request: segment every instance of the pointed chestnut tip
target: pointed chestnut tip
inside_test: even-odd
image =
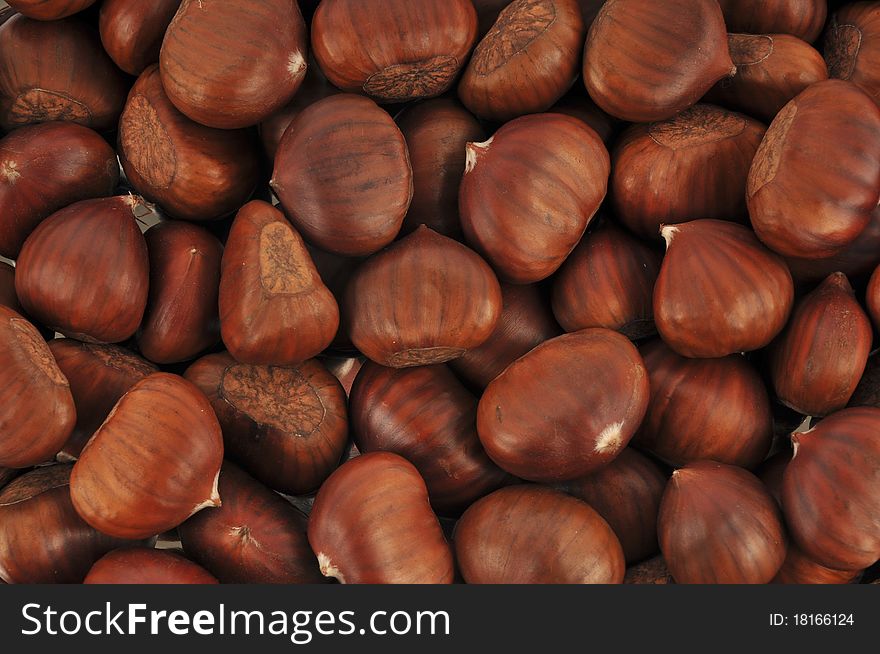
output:
[[[476,166],[480,158],[488,152],[494,139],[494,136],[483,142],[468,142],[466,145],[466,159],[465,174],[470,173]]]
[[[667,248],[671,245],[673,240],[675,236],[679,231],[679,226],[675,225],[661,225],[660,230],[660,234],[666,243]]]
[[[307,68],[307,62],[303,55],[299,50],[296,50],[289,55],[287,69],[293,79],[303,77]]]
[[[821,286],[824,288],[836,288],[851,295],[855,295],[854,291],[848,278],[844,273],[839,271],[831,274],[822,282]]]

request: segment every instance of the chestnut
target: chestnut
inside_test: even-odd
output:
[[[323,581],[315,555],[310,548],[306,533],[308,520],[304,514],[287,501],[229,462],[225,462],[220,473],[219,490],[224,503],[219,508],[198,513],[182,524],[178,529],[185,553],[210,571],[223,583],[273,583],[277,584],[318,583]]]
[[[477,16],[471,0],[322,0],[313,18],[311,35],[315,58],[332,84],[345,91],[362,92],[382,102],[402,102],[441,95],[449,89],[466,62],[477,36]]]
[[[338,303],[340,312],[339,327],[335,336],[328,349],[334,353],[342,355],[357,354],[356,349],[350,340],[347,327],[348,321],[345,311],[344,301],[345,291],[351,278],[364,259],[353,257],[347,257],[327,252],[313,246],[306,244],[307,249],[322,280]]]
[[[875,351],[868,359],[864,372],[853,394],[850,399],[848,406],[853,407],[864,406],[868,406],[880,408],[880,353]]]
[[[880,265],[873,272],[870,278],[866,292],[866,307],[875,327],[880,331]]]
[[[158,67],[154,65],[147,68],[132,88],[120,121],[119,136],[120,159],[127,178],[137,191],[149,200],[159,203],[166,213],[175,218],[198,221],[216,220],[236,211],[253,193],[260,175],[260,164],[256,141],[247,130],[217,130],[197,124],[179,112],[169,100],[163,89]]]
[[[862,309],[846,276],[841,273],[834,273],[798,303],[787,327],[770,349],[769,362],[770,375],[778,399],[799,413],[812,416],[823,416],[843,408],[847,405],[863,373],[872,345],[873,334],[870,320]]]
[[[504,125],[486,142],[468,144],[465,173],[460,189],[460,210],[462,225],[467,242],[485,257],[504,281],[523,284],[543,280],[555,272],[578,243],[606,195],[610,168],[609,155],[599,136],[581,120],[559,114],[536,114],[519,118]]]
[[[341,384],[345,392],[347,398],[350,394],[352,385],[360,369],[365,362],[364,358],[359,356],[352,357],[340,356],[323,356],[320,360],[324,366]]]
[[[611,142],[616,133],[619,121],[599,108],[583,88],[573,90],[547,111],[551,113],[560,113],[580,119],[593,129],[599,135],[603,142],[607,145]]]
[[[584,476],[609,463],[624,449],[644,417],[648,404],[648,375],[637,349],[626,337],[608,329],[586,329],[549,340],[516,361],[488,385],[480,400],[477,413],[477,428],[480,440],[493,461],[515,476],[532,481],[553,482],[569,480]]]
[[[271,185],[292,222],[310,242],[327,251],[348,256],[364,256],[375,252],[392,242],[399,232],[413,195],[413,176],[404,136],[388,114],[369,99],[351,94],[337,94],[316,102],[299,113],[287,129],[278,147]]]
[[[317,495],[309,518],[308,531],[309,542],[317,557],[321,573],[342,583],[367,584],[448,584],[453,582],[454,568],[452,553],[437,518],[431,509],[425,483],[414,466],[399,455],[388,452],[371,452],[350,460],[334,472],[322,486]]]
[[[459,84],[458,94],[468,109],[482,118],[502,122],[526,114],[545,112],[570,89],[578,74],[586,29],[577,0],[514,0],[501,10],[495,23],[477,46]]]
[[[698,104],[665,121],[631,127],[619,139],[613,151],[611,190],[615,214],[623,224],[639,236],[656,239],[661,225],[707,218],[746,222],[745,188],[751,165],[766,130],[762,124],[750,118],[712,105]]]
[[[587,90],[600,108],[615,117],[632,122],[647,122],[665,120],[694,104],[719,80],[737,72],[727,48],[727,31],[717,0],[607,0],[590,28],[584,52],[583,77]]]
[[[97,133],[79,124],[64,122],[52,122],[22,127],[0,140],[0,212],[4,216],[0,228],[0,255],[13,259],[17,258],[25,239],[41,221],[56,211],[78,201],[112,194],[119,180],[119,168],[114,150]]]
[[[843,571],[833,570],[817,563],[811,559],[794,544],[790,544],[787,553],[784,563],[771,583],[778,584],[848,584],[856,580],[860,575],[862,571]]]
[[[809,42],[815,41],[821,33],[827,17],[827,0],[718,0],[722,10],[729,31],[756,34],[790,34]]]
[[[221,430],[208,399],[190,382],[169,373],[155,373],[139,381],[121,398],[105,421],[86,445],[74,467],[70,481],[70,495],[77,513],[89,524],[106,534],[123,538],[144,538],[171,529],[202,509],[221,505],[216,483],[223,456],[223,444]]]
[[[858,85],[880,105],[880,75],[877,70],[880,63],[880,5],[872,1],[863,1],[848,4],[840,8],[832,17],[825,35],[824,52],[831,77],[850,81]]]
[[[122,548],[110,552],[95,562],[84,579],[83,584],[135,584],[139,585],[172,584],[184,585],[197,584],[219,584],[218,580],[202,567],[178,554],[165,550],[141,548]]]
[[[6,4],[23,15],[36,20],[51,21],[67,17],[79,12],[94,4],[96,0],[7,0]]]
[[[873,564],[880,556],[880,478],[877,474],[877,462],[880,457],[880,441],[876,438],[880,425],[880,409],[872,407],[860,407],[841,410],[825,418],[807,432],[792,434],[794,453],[784,472],[782,492],[783,509],[790,532],[798,547],[814,562],[836,570],[861,570]]]
[[[454,540],[457,563],[466,582],[472,584],[618,584],[622,582],[625,570],[624,554],[620,543],[608,523],[588,504],[555,490],[535,485],[517,485],[498,490],[470,506],[455,526]]]
[[[508,476],[490,460],[481,446],[476,429],[477,398],[464,388],[447,366],[442,364],[403,369],[386,368],[368,361],[360,370],[351,389],[350,406],[354,440],[360,452],[385,451],[399,454],[415,465],[425,482],[432,505],[439,513],[455,514],[508,481]]]
[[[15,268],[10,264],[0,260],[0,305],[8,307],[17,313],[23,315],[23,311],[15,291]]]
[[[288,365],[300,363],[322,352],[333,340],[339,326],[339,311],[335,298],[323,283],[300,236],[278,209],[261,200],[255,200],[242,207],[236,216],[222,257],[219,293],[220,326],[223,341],[234,358],[242,363]]]
[[[678,584],[765,584],[773,579],[783,564],[786,554],[786,539],[779,509],[768,491],[754,475],[740,468],[711,461],[700,461],[674,471],[662,498],[658,522],[659,543],[670,572]]]
[[[90,342],[114,343],[124,341],[133,335],[141,322],[147,302],[149,279],[149,264],[146,243],[136,221],[137,213],[143,206],[141,198],[134,196],[115,196],[106,198],[81,201],[57,212],[41,223],[27,239],[18,258],[15,283],[17,295],[26,311],[44,324],[67,336]]]
[[[768,345],[786,324],[794,303],[794,289],[792,277],[783,259],[765,248],[749,228],[731,222],[705,219],[677,225],[668,225],[660,229],[668,247],[655,286],[653,299],[655,323],[662,339],[680,355],[697,358],[720,358],[734,353],[756,350]]]
[[[159,58],[162,84],[169,99],[179,111],[194,121],[213,128],[234,129],[255,125],[286,104],[294,95],[303,81],[307,65],[308,34],[298,4],[290,0],[263,0],[258,3],[242,0],[211,2],[207,0],[183,0],[165,32]]]
[[[657,585],[662,585],[675,584],[675,581],[670,574],[665,561],[661,555],[628,567],[622,584]]]
[[[318,361],[313,359],[296,366],[258,366],[237,363],[228,353],[206,355],[190,366],[184,375],[208,397],[221,425],[227,456],[237,462],[260,481],[275,490],[293,495],[314,492],[340,463],[348,440],[348,424],[345,392],[336,378]]]
[[[813,84],[787,104],[774,119],[754,159],[748,179],[747,199],[752,225],[761,241],[775,251],[788,257],[819,258],[834,255],[854,240],[867,226],[880,201],[880,107],[854,83],[839,80],[828,80]]]
[[[0,129],[9,130],[25,125],[59,120],[79,123],[99,131],[108,131],[115,128],[125,100],[127,85],[125,78],[102,49],[99,39],[87,24],[74,18],[45,22],[31,20],[22,15],[15,15],[0,26],[0,70],[5,71],[0,77]]]
[[[460,357],[471,348],[479,346],[490,337],[500,317],[502,300],[500,286],[492,270],[476,253],[459,243],[422,226],[418,230],[367,260],[354,274],[347,287],[344,302],[352,343],[366,356],[379,364],[397,368],[441,363]]]
[[[138,76],[151,64],[158,62],[160,49],[166,31],[172,19],[180,6],[181,0],[155,0],[145,3],[141,0],[104,0],[100,7],[99,28],[103,47],[119,68],[131,75]]]
[[[619,538],[627,563],[638,562],[656,553],[658,549],[656,525],[660,502],[666,485],[667,477],[657,464],[630,447],[623,450],[617,458],[589,475],[560,484],[559,489],[584,501],[598,512]]]
[[[617,330],[633,340],[652,335],[656,331],[653,319],[653,293],[655,281],[659,273],[662,255],[648,244],[635,238],[610,221],[605,220],[584,237],[560,269],[554,280],[552,290],[552,303],[553,313],[560,325],[569,332],[587,328],[602,327]]]

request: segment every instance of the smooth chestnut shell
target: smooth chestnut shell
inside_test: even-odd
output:
[[[465,174],[460,189],[460,210],[462,225],[467,242],[485,257],[504,281],[523,284],[542,280],[554,273],[576,246],[606,195],[610,168],[609,155],[599,136],[581,120],[559,114],[537,114],[519,118],[506,124],[486,142],[468,144]]]
[[[180,6],[181,0],[152,0],[148,3],[141,0],[103,0],[100,10],[99,28],[102,43],[106,51],[120,69],[131,75],[138,76],[150,65],[159,61],[160,48],[169,24]]]
[[[515,0],[502,9],[495,23],[477,46],[458,87],[458,95],[471,112],[485,119],[502,122],[527,114],[546,111],[570,89],[578,74],[586,27],[576,0]]]
[[[872,1],[850,3],[840,8],[831,19],[824,39],[824,53],[831,77],[850,81],[858,85],[880,105],[880,73],[877,68],[880,64],[880,5]]]
[[[398,368],[441,363],[460,357],[471,348],[479,346],[490,337],[500,317],[502,300],[500,286],[492,270],[476,253],[459,243],[422,226],[418,230],[365,262],[354,274],[347,287],[344,303],[352,342],[367,357],[382,365]]]
[[[83,10],[94,4],[96,0],[12,0],[5,3],[23,15],[36,20],[51,21],[60,19],[70,16]]]
[[[487,387],[479,403],[477,415],[477,428],[480,440],[491,458],[502,468],[518,477],[532,481],[551,482],[570,480],[586,475],[609,463],[624,449],[642,420],[648,405],[648,375],[638,351],[626,337],[607,329],[587,329],[547,341],[513,363]]]
[[[452,583],[454,575],[453,556],[436,516],[432,512],[425,484],[414,466],[398,455],[387,452],[370,452],[348,461],[331,475],[318,492],[309,520],[308,531],[309,542],[318,559],[321,573],[342,583],[369,584],[431,584]]]
[[[716,0],[607,0],[590,28],[584,53],[583,78],[587,89],[600,108],[615,117],[632,122],[649,122],[667,119],[694,104],[719,80],[736,73],[727,46],[727,30]]]
[[[588,504],[555,490],[534,485],[518,485],[501,489],[473,504],[456,524],[454,538],[457,563],[466,582],[472,584],[618,584],[622,582],[625,570],[624,554],[619,541],[606,521]]]
[[[315,57],[329,80],[343,91],[362,92],[382,102],[402,102],[441,95],[450,88],[464,65],[477,37],[477,15],[470,0],[322,0],[312,20],[312,43]]]
[[[754,34],[790,34],[809,42],[815,41],[822,31],[827,15],[827,0],[717,0],[722,10],[727,27],[730,32],[738,32]]]
[[[255,125],[286,104],[297,91],[305,76],[308,54],[308,35],[298,4],[290,0],[262,0],[258,3],[245,0],[183,0],[165,34],[159,57],[162,82],[169,99],[182,113],[198,123],[219,129],[234,129]]]
[[[772,580],[782,565],[786,555],[786,540],[780,511],[769,492],[755,476],[740,468],[709,461],[703,461],[690,464],[674,472],[663,496],[658,521],[660,547],[672,575],[679,584],[765,584]]]
[[[761,244],[749,228],[733,223],[709,219],[664,227],[661,232],[667,244],[667,250],[654,290],[654,315],[659,334],[668,345],[681,355],[694,358],[719,358],[735,353],[756,350],[768,345],[785,325],[793,306],[794,290],[792,277],[784,261]]]
[[[795,545],[790,543],[784,563],[771,583],[778,584],[846,584],[851,583],[860,576],[861,571],[840,571],[831,569],[821,565],[812,560]]]
[[[258,366],[237,363],[228,353],[207,355],[194,363],[184,375],[208,397],[222,427],[227,455],[260,481],[275,490],[293,495],[299,495],[315,491],[341,461],[348,439],[348,424],[345,392],[335,377],[318,361],[313,359],[296,366]]]
[[[0,255],[13,259],[17,258],[25,239],[40,222],[56,211],[81,200],[111,195],[119,180],[119,168],[114,150],[95,132],[78,124],[66,122],[52,122],[21,127],[0,141]]]
[[[141,380],[120,399],[109,416],[82,451],[71,476],[70,493],[76,511],[87,522],[104,533],[123,538],[142,538],[154,535],[175,527],[199,510],[221,505],[216,483],[223,457],[222,433],[209,401],[193,384],[177,376],[165,373],[156,373]]]
[[[813,84],[787,104],[773,121],[755,157],[748,179],[747,200],[752,224],[759,238],[774,251],[789,257],[818,258],[834,255],[857,238],[866,227],[880,200],[880,108],[855,84],[839,80],[829,80]]]
[[[197,564],[176,553],[165,550],[141,548],[126,548],[114,550],[95,562],[82,583],[86,584],[104,584],[170,585],[219,584],[218,580],[206,570]]]

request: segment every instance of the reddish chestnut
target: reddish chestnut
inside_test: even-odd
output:
[[[323,282],[331,292],[338,303],[340,312],[339,327],[329,349],[340,354],[355,354],[356,350],[349,337],[347,328],[348,320],[345,314],[344,299],[345,291],[352,276],[364,260],[360,258],[347,257],[327,252],[307,244],[307,249]]]
[[[180,6],[181,0],[154,0],[146,3],[140,0],[104,0],[101,6],[99,26],[102,43],[108,54],[121,69],[133,76],[138,76],[151,64],[158,62],[160,49],[166,31],[172,19]]]
[[[790,543],[784,563],[771,583],[778,584],[846,584],[851,583],[860,576],[861,571],[840,571],[831,569],[821,565],[812,560],[795,545]]]
[[[827,0],[719,0],[720,5],[729,31],[756,34],[767,34],[778,33],[794,35],[808,42],[815,41],[822,31],[827,15]]]
[[[831,77],[850,81],[858,85],[880,105],[880,74],[877,69],[880,64],[880,6],[874,1],[865,1],[848,4],[838,10],[831,19],[825,38],[824,51]]]
[[[866,292],[866,303],[867,309],[875,327],[880,331],[880,266],[877,267],[871,275]]]
[[[57,20],[70,16],[83,10],[94,4],[96,0],[6,0],[8,5],[23,15],[36,20],[47,21]]]
[[[219,584],[218,580],[205,569],[180,555],[170,551],[144,548],[128,548],[115,550],[105,555],[94,564],[84,580],[83,584],[136,584],[140,585],[171,584],[187,585],[196,584]]]

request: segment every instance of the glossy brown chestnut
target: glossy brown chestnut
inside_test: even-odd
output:
[[[166,31],[182,0],[154,0],[146,3],[140,0],[105,0],[101,5],[99,26],[102,43],[106,51],[120,69],[131,75],[138,76],[151,64],[158,62],[160,49]]]
[[[583,78],[590,95],[602,109],[613,116],[632,122],[646,122],[664,120],[694,104],[718,81],[735,73],[736,69],[731,60],[727,45],[727,30],[716,0],[607,0],[590,28],[584,53]]]
[[[728,31],[755,34],[771,34],[775,33],[790,34],[809,42],[815,41],[823,29],[827,15],[827,0],[719,0]]]
[[[495,23],[476,48],[458,87],[459,97],[474,114],[486,119],[502,122],[526,114],[546,111],[570,89],[578,75],[586,27],[576,0],[514,0],[501,11]]]
[[[260,200],[254,200],[243,207],[236,216],[222,257],[219,302],[221,332],[223,341],[234,358],[242,363],[288,365],[300,363],[322,352],[333,340],[339,326],[339,311],[335,298],[323,283],[300,236],[278,209]]]
[[[312,43],[315,56],[325,74],[334,85],[346,91],[362,92],[383,102],[406,102],[411,100],[438,96],[449,89],[466,62],[477,35],[477,15],[470,0],[421,0],[415,3],[408,0],[322,0],[312,21]]]
[[[823,416],[843,408],[847,405],[862,375],[872,346],[873,334],[870,320],[862,309],[846,276],[841,273],[834,273],[798,303],[786,328],[771,348],[769,359],[770,375],[778,400],[803,415]]]
[[[56,20],[70,16],[83,10],[94,4],[96,0],[7,0],[7,4],[21,14],[30,18],[43,21],[49,21]]]
[[[682,356],[698,358],[719,358],[735,353],[756,350],[769,344],[785,325],[793,306],[794,290],[792,277],[783,259],[765,248],[748,227],[728,222],[708,219],[666,226],[660,231],[668,247],[654,290],[654,318],[660,335],[667,344]]]
[[[367,357],[382,365],[398,368],[445,362],[457,358],[486,341],[492,334],[500,317],[502,300],[500,286],[492,270],[476,253],[459,243],[422,226],[413,233],[366,261],[354,274],[348,285],[344,302],[352,342]]]
[[[825,418],[809,431],[792,435],[794,454],[784,473],[782,495],[785,518],[793,539],[803,552],[816,563],[837,570],[861,570],[873,564],[880,556],[880,480],[876,472],[880,449],[877,433],[880,428],[880,409],[869,407],[844,409]]]
[[[861,571],[840,571],[831,569],[821,565],[812,560],[794,544],[790,544],[787,553],[784,563],[771,583],[778,584],[846,584],[851,583],[860,576]]]
[[[125,78],[102,49],[99,39],[89,26],[75,18],[47,22],[35,21],[17,14],[4,23],[0,29],[0,125],[5,131],[30,124],[57,120],[75,122],[100,131],[111,130],[115,127],[125,101],[127,86]],[[54,56],[44,56],[49,51]]]
[[[880,201],[880,108],[855,84],[841,80],[827,80],[812,85],[786,105],[771,124],[753,162],[747,185],[747,201],[752,224],[759,238],[771,249],[789,257],[818,258],[834,255],[853,241],[867,226]]]
[[[873,1],[863,1],[845,5],[832,17],[825,36],[824,52],[831,77],[850,81],[858,85],[880,105],[880,74],[877,69],[880,64],[880,5]]]
[[[741,354],[732,354],[723,358],[703,359],[689,359],[679,355],[658,339],[645,344],[640,350],[650,379],[650,400],[646,416],[634,439],[636,445],[675,465],[682,465],[702,460],[710,460],[751,469],[762,461],[769,451],[773,436],[773,419],[768,394],[760,375]]]
[[[306,533],[308,518],[287,501],[229,462],[225,462],[220,472],[219,489],[224,504],[216,509],[200,512],[181,525],[178,530],[186,553],[214,574],[223,583],[273,583],[277,584],[318,583],[323,581],[316,558],[309,545]]]
[[[349,256],[368,255],[391,243],[399,232],[413,195],[413,177],[406,143],[403,135],[389,115],[368,98],[347,94],[339,94],[315,102],[296,116],[279,144],[271,185],[290,219],[309,241],[326,251]]]
[[[670,574],[665,561],[661,555],[627,568],[623,584],[660,585],[675,584],[675,581]]]
[[[668,478],[658,465],[632,448],[626,448],[611,462],[590,475],[561,484],[559,489],[584,501],[597,511],[612,529],[619,539],[627,562],[631,563],[640,561],[656,553],[658,549],[656,525],[660,502]]]
[[[358,354],[348,335],[348,320],[345,314],[344,297],[347,286],[354,273],[363,262],[363,258],[347,257],[327,252],[307,244],[307,249],[317,269],[321,279],[331,292],[339,305],[340,317],[338,330],[329,348],[334,353],[342,356]]]
[[[599,136],[581,120],[559,114],[536,114],[519,118],[504,125],[486,142],[468,144],[465,174],[460,189],[460,211],[463,230],[467,241],[489,261],[502,279],[514,283],[532,283],[546,278],[555,272],[578,243],[606,195],[610,168],[609,155]]]
[[[197,564],[176,553],[164,550],[141,548],[125,548],[115,550],[105,555],[94,564],[84,580],[83,584],[135,584],[140,585],[175,584],[182,585],[205,584],[219,584],[218,580],[206,570]]]
[[[294,95],[303,81],[307,66],[308,35],[298,4],[289,0],[266,0],[256,3],[245,0],[183,0],[165,34],[159,57],[162,83],[170,101],[184,114],[196,122],[215,128],[232,129],[255,125],[286,104]]]
[[[698,104],[665,121],[631,127],[618,139],[612,158],[611,189],[615,214],[625,226],[642,237],[657,238],[660,225],[709,218],[746,222],[747,215],[745,191],[749,171],[766,129],[762,124],[741,114],[734,113],[713,105]]]
[[[150,261],[150,281],[148,304],[137,337],[139,349],[144,356],[155,363],[166,364],[175,363],[191,359],[220,340],[218,299],[220,278],[220,268],[223,246],[215,236],[199,226],[175,221],[164,221],[150,228],[145,235]]]
[[[658,522],[659,545],[676,583],[689,584],[765,584],[772,580],[781,567],[786,555],[786,539],[779,509],[768,491],[754,475],[739,468],[710,461],[691,463],[674,472],[662,499]]]
[[[59,369],[46,343],[35,327],[7,306],[0,306],[0,387],[3,399],[0,403],[0,467],[22,468],[48,461],[61,449],[74,427],[76,420],[76,411],[68,380]]]
[[[143,379],[124,395],[83,450],[71,476],[70,493],[76,511],[87,522],[104,533],[125,538],[143,538],[171,529],[202,509],[221,505],[216,483],[223,457],[222,433],[209,401],[193,384],[177,376],[165,373],[156,373]]]
[[[421,584],[452,583],[454,574],[453,556],[436,516],[432,512],[425,484],[414,466],[398,455],[387,452],[371,452],[348,461],[332,474],[318,492],[309,520],[308,537],[323,575],[337,579],[340,583]]]
[[[160,204],[167,213],[176,218],[198,221],[218,219],[235,211],[248,199],[256,187],[260,173],[260,160],[256,141],[250,131],[212,129],[191,121],[174,107],[163,90],[158,67],[152,66],[146,69],[131,90],[120,123],[119,139],[120,159],[127,178],[135,188],[147,198]]]
[[[77,201],[110,195],[119,181],[119,168],[114,150],[95,132],[78,124],[66,122],[52,122],[22,127],[0,141],[0,213],[4,217],[0,226],[0,255],[13,259],[17,258],[25,239],[39,223],[53,213]]]
[[[477,415],[477,428],[480,440],[491,458],[502,468],[522,479],[545,482],[565,481],[584,476],[609,463],[624,449],[642,420],[648,405],[648,375],[638,351],[626,337],[607,329],[590,329],[557,337],[544,343],[513,363],[487,387],[479,403]]]
[[[149,281],[149,264],[146,243],[136,221],[138,213],[143,207],[141,199],[135,196],[117,196],[108,198],[81,201],[57,212],[41,223],[25,242],[17,262],[16,291],[23,307],[40,322],[66,335],[83,341],[113,343],[125,340],[134,334],[142,319],[147,301]]]
[[[560,269],[553,283],[552,296],[553,313],[561,326],[569,332],[587,328],[602,327],[617,330],[633,340],[656,333],[653,318],[653,288],[661,266],[662,257],[659,251],[629,234],[610,221],[605,220],[585,236]]]
[[[610,143],[615,134],[619,121],[600,109],[584,90],[578,87],[564,97],[550,109],[548,113],[560,113],[580,119],[595,131],[606,145]]]
[[[15,290],[15,268],[10,264],[0,260],[0,305],[5,306],[20,314],[23,314],[23,310],[18,300]]]
[[[472,584],[618,584],[622,582],[625,570],[624,554],[619,541],[606,521],[588,504],[555,490],[534,485],[518,485],[501,489],[473,504],[456,524],[454,539],[457,564],[466,582]]]
[[[228,457],[236,461],[260,481],[275,490],[293,495],[314,492],[341,461],[348,439],[348,424],[345,392],[336,378],[318,361],[313,359],[292,367],[246,365],[238,363],[227,353],[207,355],[193,364],[185,374],[210,400],[222,428]]]

